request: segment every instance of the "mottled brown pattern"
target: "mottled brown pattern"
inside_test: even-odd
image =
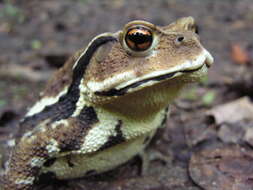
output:
[[[56,140],[58,142],[60,151],[61,153],[70,151],[79,150],[80,148],[83,143],[84,138],[83,138],[88,130],[89,130],[91,126],[90,126],[85,123],[83,124],[79,119],[75,118],[70,118],[68,121],[68,126],[60,125],[55,128],[55,130],[58,133],[54,132],[52,135],[52,138]]]
[[[48,82],[42,96],[51,97],[57,96],[65,87],[70,85],[72,81],[72,73],[73,75],[72,69],[74,64],[77,60],[81,54],[84,50],[85,49],[81,49],[71,57],[69,58],[61,69],[57,71],[56,72],[53,76]]]
[[[142,64],[138,64],[138,67],[136,67],[136,71],[139,71],[139,75],[142,75],[146,73],[149,73],[154,70],[165,70],[174,67],[183,63],[188,60],[193,60],[201,53],[202,49],[202,48],[198,40],[197,36],[192,34],[192,32],[185,32],[183,33],[179,32],[176,34],[172,34],[168,36],[162,37],[160,38],[160,42],[155,50],[159,52],[159,56],[154,56],[149,58],[144,61],[146,62]],[[184,36],[184,41],[179,45],[175,44],[176,39],[181,36]]]
[[[94,57],[86,72],[86,81],[93,81],[100,82],[112,77],[118,74],[128,71],[134,71],[135,75],[138,77],[154,71],[159,71],[170,68],[185,62],[187,60],[192,60],[201,53],[202,47],[199,42],[198,36],[194,32],[195,21],[190,16],[189,18],[183,19],[177,22],[166,27],[153,27],[153,31],[159,39],[158,43],[152,52],[154,52],[156,56],[145,55],[147,56],[132,56],[126,49],[121,42],[114,43],[108,54],[103,61],[97,62]],[[184,37],[183,43],[178,43],[177,40],[180,37]],[[102,49],[107,47],[105,45],[99,48]],[[126,27],[123,31],[124,34],[124,30],[129,30]]]
[[[129,63],[129,59],[130,57],[125,51],[122,47],[119,42],[115,42],[112,47],[109,53],[106,57],[104,57],[103,61],[97,62],[95,57],[91,60],[92,64],[89,65],[86,72],[85,81],[93,80],[98,81],[105,80],[103,79],[111,77],[117,73],[127,70],[131,68],[131,66]],[[103,51],[103,49],[107,49],[106,45],[103,46],[99,48]]]
[[[27,139],[22,140],[15,148],[12,154],[8,168],[8,172],[7,173],[4,177],[4,189],[9,190],[29,190],[33,187],[29,184],[21,184],[17,185],[15,182],[17,181],[30,179],[29,178],[31,177],[35,179],[35,176],[37,176],[40,168],[38,167],[33,167],[30,165],[31,161],[31,159],[36,157],[41,158],[45,160],[48,158],[47,149],[46,151],[45,147],[48,141],[49,140],[47,135],[41,133],[37,135],[35,139],[31,140]]]
[[[26,180],[30,177],[37,177],[41,167],[47,161],[53,158],[58,154],[69,151],[78,150],[82,144],[84,139],[85,133],[90,129],[92,125],[98,121],[96,114],[92,107],[85,107],[81,112],[78,117],[68,119],[67,125],[61,123],[53,128],[51,124],[44,125],[44,130],[37,130],[33,135],[26,138],[22,138],[19,143],[15,148],[10,159],[9,169],[5,177],[4,188],[7,190],[12,189],[16,190],[23,189],[25,190],[32,189],[32,185],[15,186],[15,180]],[[49,154],[46,148],[52,140],[58,143],[55,150],[59,151]],[[43,160],[40,166],[32,167],[31,164],[31,160],[34,158],[42,158]]]
[[[179,19],[172,23],[167,26],[160,27],[164,30],[177,31],[179,31],[186,30],[194,32],[196,32],[196,25],[195,20],[191,17],[184,18],[186,17]]]

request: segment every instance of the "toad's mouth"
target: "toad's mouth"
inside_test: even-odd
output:
[[[206,67],[210,67],[210,65],[206,63],[204,63],[199,67],[194,69],[188,70],[177,71],[159,76],[154,77],[146,79],[136,82],[124,87],[125,88],[118,89],[114,88],[107,91],[99,91],[95,92],[96,95],[103,96],[120,96],[124,95],[128,92],[133,89],[135,89],[140,86],[149,82],[151,82],[155,83],[173,78],[177,75],[181,75],[185,73],[192,73],[201,70],[206,64]]]
[[[102,89],[106,86],[103,82],[101,86],[97,86],[98,88],[93,88],[97,85],[90,85],[95,93],[95,95],[102,96],[112,97],[113,96],[121,96],[131,92],[137,91],[145,87],[151,86],[166,80],[166,81],[171,80],[174,78],[188,74],[191,75],[191,73],[200,72],[205,72],[213,63],[213,58],[211,54],[206,50],[204,49],[202,53],[193,60],[189,60],[173,68],[169,68],[168,70],[159,71],[155,71],[138,78],[131,78],[115,85],[111,88],[108,88],[105,90]],[[121,78],[129,77],[129,75],[122,75]]]

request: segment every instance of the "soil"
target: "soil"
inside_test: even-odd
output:
[[[215,63],[210,70],[208,78],[204,79],[200,84],[194,85],[184,91],[179,99],[171,106],[172,110],[165,129],[158,132],[149,149],[158,151],[168,158],[166,162],[158,159],[151,162],[148,172],[144,176],[139,175],[140,160],[136,158],[123,166],[107,173],[86,179],[82,178],[73,180],[60,181],[51,176],[41,176],[35,189],[49,190],[53,189],[70,190],[102,189],[111,190],[121,189],[128,190],[161,190],[165,189],[182,190],[221,190],[231,189],[253,190],[253,176],[244,174],[253,170],[249,161],[253,159],[251,133],[253,126],[253,116],[245,118],[243,114],[237,122],[226,119],[221,123],[216,122],[216,114],[208,115],[208,111],[217,113],[215,108],[230,102],[234,102],[242,97],[248,97],[247,106],[251,107],[253,94],[253,0],[155,0],[103,0],[75,0],[71,1],[49,0],[40,1],[36,0],[0,0],[0,142],[1,146],[0,155],[1,172],[3,172],[4,162],[9,152],[5,147],[6,143],[16,132],[19,119],[23,117],[27,110],[36,100],[44,87],[49,76],[62,65],[67,58],[77,50],[86,46],[91,39],[98,34],[109,31],[113,32],[118,30],[129,21],[137,19],[147,20],[158,25],[166,25],[178,18],[185,16],[193,16],[197,22],[202,44],[211,52],[215,59]],[[208,164],[210,160],[217,164]]]

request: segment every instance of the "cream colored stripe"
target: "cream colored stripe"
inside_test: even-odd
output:
[[[19,184],[17,185],[22,184],[33,184],[33,183],[35,179],[34,177],[29,177],[25,179],[16,180],[15,183],[15,184]]]
[[[86,47],[85,50],[84,50],[76,61],[72,68],[72,70],[74,70],[77,64],[81,58],[87,51],[92,43],[97,39],[101,37],[112,36],[117,36],[118,34],[119,33],[113,34],[115,33],[103,33],[99,35],[98,35],[92,39]]]
[[[26,115],[25,117],[28,117],[36,114],[40,112],[47,106],[49,106],[56,103],[60,98],[62,96],[67,93],[68,87],[67,89],[67,85],[57,96],[53,97],[45,97],[40,100],[32,107],[30,109]]]

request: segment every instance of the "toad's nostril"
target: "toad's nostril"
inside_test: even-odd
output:
[[[178,37],[177,40],[178,42],[182,42],[185,38],[182,36]]]

